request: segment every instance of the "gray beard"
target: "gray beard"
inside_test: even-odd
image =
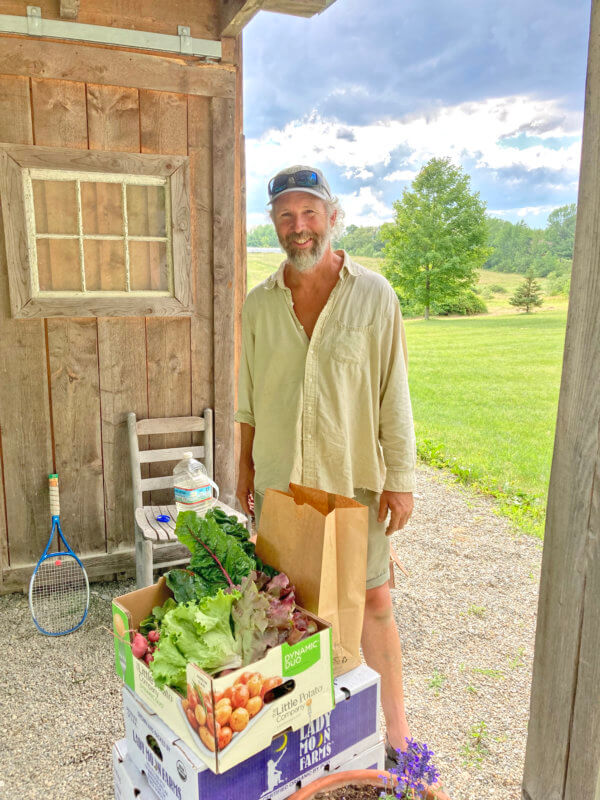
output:
[[[296,250],[292,248],[291,244],[288,246],[287,242],[280,241],[287,255],[287,262],[293,267],[300,272],[309,271],[321,260],[330,244],[330,236],[324,236],[314,242],[310,250]]]

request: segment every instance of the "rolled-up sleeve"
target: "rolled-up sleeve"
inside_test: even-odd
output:
[[[384,490],[399,492],[413,492],[415,486],[416,447],[405,354],[405,343],[401,311],[395,294],[390,290],[391,296],[387,311],[383,316],[382,323],[380,356],[381,362],[379,437],[386,469]]]
[[[255,337],[250,298],[245,301],[242,312],[242,343],[238,379],[237,409],[233,419],[239,423],[246,423],[254,427],[255,423],[254,408],[254,373]]]

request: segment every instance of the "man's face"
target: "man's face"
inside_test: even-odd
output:
[[[300,272],[313,268],[321,259],[330,245],[331,229],[335,219],[335,212],[330,218],[324,201],[313,195],[300,191],[294,191],[276,199],[273,205],[273,220],[278,238],[288,257],[288,262]]]

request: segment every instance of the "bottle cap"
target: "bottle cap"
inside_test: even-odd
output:
[[[193,458],[193,452],[189,451],[187,451],[183,453],[183,458]]]

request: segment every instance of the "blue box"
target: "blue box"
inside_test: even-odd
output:
[[[128,753],[135,766],[144,773],[153,792],[163,800],[280,800],[293,792],[300,785],[327,771],[333,771],[370,751],[383,755],[379,722],[380,676],[364,664],[334,680],[336,705],[333,710],[295,731],[286,732],[274,739],[270,746],[220,775],[215,774],[126,686],[123,690],[124,712]]]

